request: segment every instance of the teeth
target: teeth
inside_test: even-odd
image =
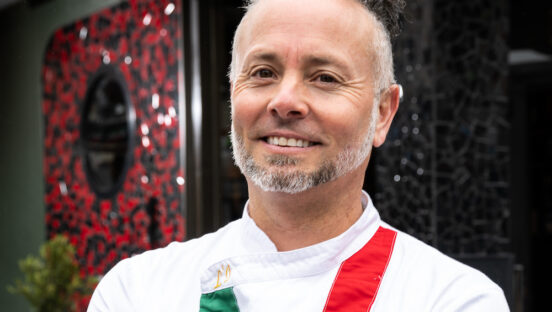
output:
[[[268,137],[267,141],[268,141],[269,144],[274,145],[284,146],[295,147],[308,147],[313,145],[312,143],[306,140],[297,139],[293,138],[277,137]]]

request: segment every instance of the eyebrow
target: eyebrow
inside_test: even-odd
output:
[[[335,67],[348,76],[351,74],[350,69],[344,62],[337,58],[330,55],[324,55],[320,56],[316,55],[309,55],[304,58],[304,63],[308,66],[323,66],[330,65]]]
[[[260,52],[258,53],[254,53],[252,57],[256,59],[258,59],[268,61],[278,61],[278,55],[277,57],[276,53],[268,52]]]
[[[341,68],[345,68],[346,66],[342,61],[337,58],[327,55],[329,56],[320,56],[313,55],[305,57],[305,63],[309,65],[319,65],[317,66],[326,65],[334,65]]]
[[[254,60],[258,60],[273,63],[275,63],[279,65],[282,63],[280,59],[276,53],[259,51],[260,52],[255,52],[251,54],[245,59],[244,64],[248,64],[252,62]]]
[[[334,59],[330,57],[322,56],[308,56],[305,58],[305,62],[309,65],[313,65],[317,66],[333,64],[340,63]]]

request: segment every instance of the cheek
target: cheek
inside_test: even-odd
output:
[[[323,123],[325,128],[332,133],[335,138],[344,142],[354,140],[358,140],[366,134],[370,126],[371,114],[371,105],[364,105],[366,106],[352,104],[348,101],[341,101],[335,100],[333,101],[329,101],[329,104],[318,108],[315,115],[318,116],[320,122]]]
[[[232,121],[234,126],[236,130],[246,128],[254,123],[256,119],[258,119],[264,110],[264,109],[257,97],[246,92],[243,92],[238,95],[232,98],[231,107]]]

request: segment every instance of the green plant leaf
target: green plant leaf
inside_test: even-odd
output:
[[[76,308],[76,301],[91,295],[99,279],[93,276],[83,279],[80,275],[80,270],[75,255],[75,247],[69,242],[67,238],[61,235],[57,235],[42,245],[39,250],[39,257],[33,256],[29,256],[19,261],[19,267],[24,276],[23,280],[16,279],[13,285],[8,285],[7,289],[10,293],[23,295],[37,311],[74,311]]]

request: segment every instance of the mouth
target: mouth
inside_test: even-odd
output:
[[[306,140],[279,136],[270,136],[262,138],[262,140],[271,145],[286,147],[298,147],[303,148],[310,147],[315,145],[319,145],[321,143]]]

